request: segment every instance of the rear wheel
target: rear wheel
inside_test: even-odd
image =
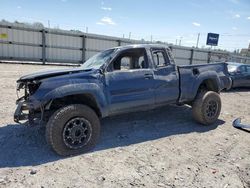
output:
[[[193,117],[197,122],[205,125],[209,125],[212,124],[217,121],[218,118],[220,114],[221,108],[221,100],[219,94],[215,92],[211,91],[205,91],[207,92],[203,92],[199,93],[193,103],[192,110]]]
[[[86,152],[93,148],[96,144],[100,133],[100,124],[99,119],[96,114],[92,109],[85,105],[78,104],[74,104],[63,107],[55,112],[50,118],[46,126],[46,138],[48,143],[49,143],[56,153],[63,156],[74,155]]]

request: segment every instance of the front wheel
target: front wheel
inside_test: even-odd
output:
[[[100,133],[100,124],[99,119],[96,114],[92,109],[85,105],[77,104],[73,104],[61,108],[54,113],[50,118],[46,126],[46,139],[48,143],[53,149],[56,153],[63,156],[74,155],[86,152],[93,148],[96,144]]]
[[[219,94],[215,92],[211,91],[206,91],[208,92],[202,92],[198,94],[193,103],[192,110],[193,117],[197,122],[205,125],[209,125],[215,123],[217,120],[220,114],[221,108],[221,100]]]

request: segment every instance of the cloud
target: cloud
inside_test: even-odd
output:
[[[22,7],[21,6],[17,6],[17,9],[21,9]]]
[[[235,18],[240,18],[240,15],[239,14],[235,14],[234,17]]]
[[[112,8],[110,7],[101,7],[102,10],[108,11],[112,11]]]
[[[106,25],[102,22],[98,22],[95,24],[100,25]]]
[[[202,25],[200,23],[194,22],[192,24],[197,27],[200,27]]]
[[[232,27],[232,30],[236,30],[235,31],[239,29],[236,27]]]
[[[248,19],[249,20],[250,20],[250,16],[246,18]]]
[[[103,17],[100,21],[95,24],[102,25],[116,25],[116,23],[111,19],[113,18],[107,17]]]

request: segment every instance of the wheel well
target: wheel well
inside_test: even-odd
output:
[[[100,110],[95,99],[92,95],[88,94],[77,94],[75,95],[71,95],[60,98],[53,99],[52,101],[49,109],[53,111],[54,111],[66,105],[75,104],[83,104],[88,106],[94,110],[98,116],[98,117],[102,117],[101,111]]]
[[[216,80],[212,79],[207,79],[205,80],[201,83],[199,87],[198,92],[203,90],[212,91],[219,93],[219,88],[217,83]]]

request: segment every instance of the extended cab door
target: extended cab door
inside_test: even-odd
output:
[[[179,83],[178,74],[175,66],[172,62],[171,64],[170,58],[168,53],[166,53],[166,49],[162,48],[155,48],[151,49],[152,59],[152,60],[154,64],[154,83],[155,103],[157,105],[163,105],[169,103],[175,102],[178,98],[179,94]]]
[[[106,86],[108,93],[108,97],[110,105],[109,112],[110,114],[114,114],[123,112],[127,112],[150,108],[154,105],[154,94],[153,89],[154,85],[153,78],[153,70],[149,68],[148,59],[144,48],[132,48],[134,49],[125,50],[118,54],[116,58],[109,65],[105,74]]]

